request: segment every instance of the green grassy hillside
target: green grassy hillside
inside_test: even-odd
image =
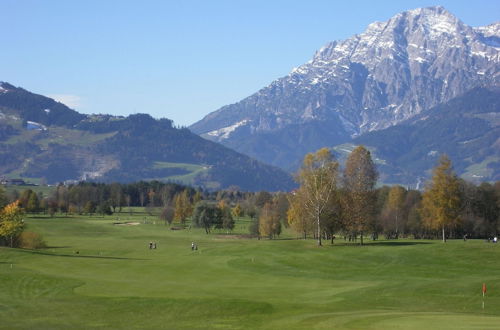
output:
[[[86,329],[133,328],[246,329],[251,328],[278,329],[498,329],[500,318],[500,245],[478,241],[450,241],[446,244],[436,241],[378,241],[362,247],[347,244],[338,239],[334,245],[317,248],[312,240],[298,240],[287,230],[280,240],[261,240],[238,237],[245,232],[249,221],[239,220],[232,236],[219,233],[208,235],[197,229],[172,230],[144,213],[114,215],[108,218],[88,217],[53,218],[33,217],[27,220],[29,229],[43,234],[50,247],[38,251],[0,248],[0,329]],[[483,304],[481,289],[483,281],[487,284],[488,292]],[[159,247],[155,251],[147,248],[150,241],[156,241]],[[199,250],[193,252],[190,247],[192,241],[198,242]],[[113,222],[139,222],[134,225],[114,225]]]

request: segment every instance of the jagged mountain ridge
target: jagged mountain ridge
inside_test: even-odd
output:
[[[295,168],[304,153],[322,146],[331,146],[348,141],[361,134],[386,128],[398,124],[477,87],[499,86],[500,80],[500,57],[499,53],[500,23],[495,23],[485,27],[474,28],[465,24],[442,7],[430,7],[407,11],[396,15],[385,22],[376,22],[369,25],[365,32],[343,41],[334,41],[318,50],[311,61],[295,69],[287,76],[279,79],[242,101],[221,108],[191,126],[191,130],[208,139],[216,141],[261,160],[288,169]],[[325,131],[330,133],[311,140],[314,131]]]
[[[89,180],[105,182],[127,182],[143,180],[154,180],[175,181],[215,189],[237,186],[244,190],[268,190],[272,191],[292,189],[295,185],[290,175],[282,170],[259,162],[216,143],[203,139],[185,128],[179,129],[174,127],[170,119],[155,119],[146,114],[131,115],[127,117],[106,115],[87,115],[81,114],[54,100],[41,95],[35,94],[7,83],[0,83],[0,177],[38,179],[50,183],[56,183],[68,180]]]

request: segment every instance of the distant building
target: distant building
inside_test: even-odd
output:
[[[26,185],[26,182],[22,179],[10,179],[2,178],[0,182],[1,184],[8,185]]]

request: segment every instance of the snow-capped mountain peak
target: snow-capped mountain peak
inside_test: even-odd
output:
[[[266,87],[238,103],[224,107],[191,126],[193,131],[242,151],[241,145],[252,151],[251,155],[277,165],[283,165],[268,157],[274,153],[265,151],[262,146],[250,146],[248,140],[251,136],[261,143],[260,134],[287,134],[289,129],[300,127],[315,127],[317,131],[328,131],[335,127],[337,136],[350,137],[395,125],[479,86],[500,86],[500,23],[495,23],[484,27],[472,28],[464,23],[444,8],[439,6],[409,10],[395,15],[387,21],[371,23],[363,32],[345,40],[332,41],[317,50],[310,61],[294,69],[286,76],[276,80]],[[324,143],[319,136],[312,145]]]

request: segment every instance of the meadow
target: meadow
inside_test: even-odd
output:
[[[67,216],[31,216],[26,220],[28,229],[42,234],[49,247],[39,250],[0,248],[0,329],[104,329],[115,328],[138,329],[217,329],[500,329],[500,244],[487,243],[481,240],[449,240],[445,245],[439,241],[419,240],[381,240],[358,246],[337,238],[334,244],[318,248],[313,240],[299,240],[287,229],[278,240],[247,238],[239,234],[247,234],[248,219],[238,219],[234,232],[229,235],[223,232],[206,235],[202,229],[173,230],[144,213],[121,213],[109,217]],[[482,282],[487,284],[486,298],[482,299]],[[191,241],[198,243],[199,250],[191,251]],[[134,225],[116,225],[115,222],[139,222]],[[149,241],[157,242],[157,249],[149,249]]]

